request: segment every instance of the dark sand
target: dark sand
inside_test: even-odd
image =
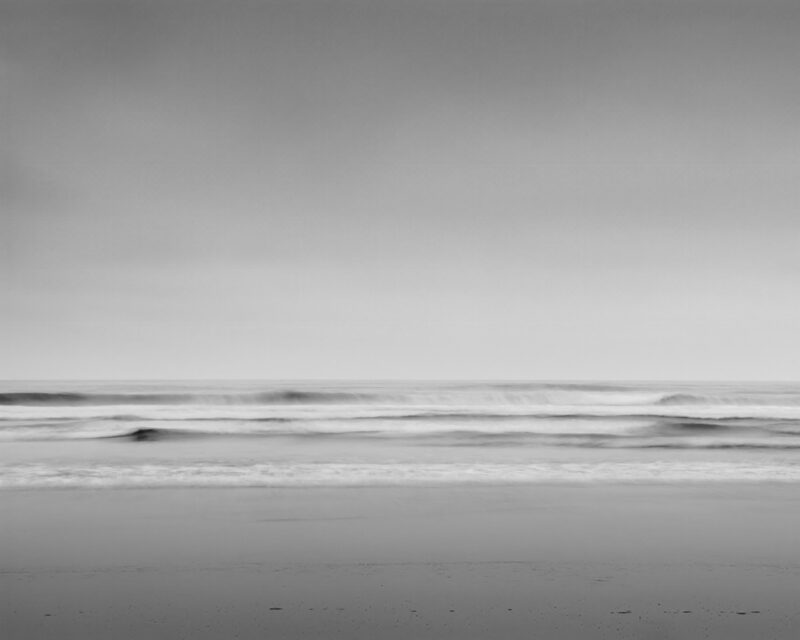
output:
[[[641,486],[322,489],[7,491],[0,493],[0,635],[3,639],[318,638],[566,638],[644,638],[795,639],[800,637],[800,491],[793,485]]]

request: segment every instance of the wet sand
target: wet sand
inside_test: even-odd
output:
[[[721,485],[553,486],[345,489],[243,489],[5,491],[0,494],[0,617],[4,639],[317,638],[743,638],[796,638],[800,624],[800,557],[797,534],[800,529],[800,493],[794,485]]]

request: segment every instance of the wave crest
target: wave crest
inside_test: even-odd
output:
[[[10,392],[0,393],[0,405],[13,406],[102,406],[125,405],[223,405],[315,404],[361,402],[371,399],[363,394],[336,392],[291,390],[244,393],[179,394],[171,393],[82,393],[60,392]]]

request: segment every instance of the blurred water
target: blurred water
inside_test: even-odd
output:
[[[0,387],[0,487],[253,486],[290,486],[464,483],[754,481],[800,481],[800,384],[536,383],[273,383],[248,382],[5,382]]]

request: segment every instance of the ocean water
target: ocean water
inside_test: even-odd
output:
[[[523,382],[497,383],[195,382],[0,382],[0,488],[261,487],[427,485],[462,483],[508,484],[554,482],[800,482],[800,384]]]

